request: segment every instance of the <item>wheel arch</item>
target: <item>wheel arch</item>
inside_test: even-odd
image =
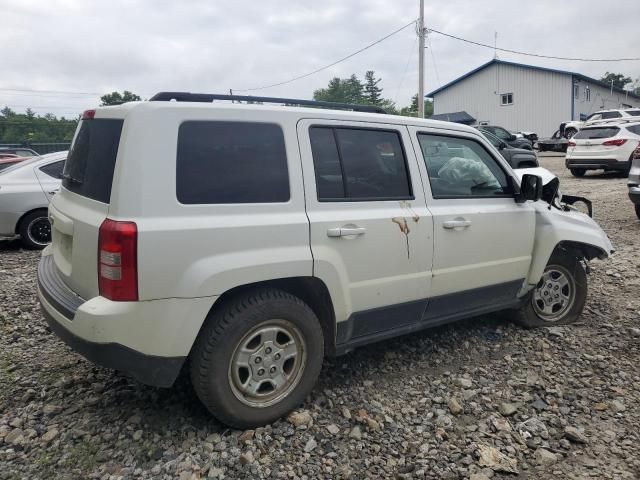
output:
[[[319,320],[324,335],[325,355],[335,355],[336,323],[336,318],[332,299],[326,284],[320,279],[316,277],[286,277],[288,278],[274,279],[254,282],[237,286],[229,289],[217,297],[208,314],[207,318],[214,312],[221,308],[227,303],[242,294],[255,290],[269,288],[281,290],[299,298],[309,306]],[[206,323],[206,319],[202,324],[194,341],[198,338]]]
[[[16,235],[19,234],[19,231],[22,223],[26,216],[37,211],[41,211],[48,212],[48,208],[46,207],[37,207],[29,210],[22,214],[17,221],[15,227],[14,226],[14,231]]]

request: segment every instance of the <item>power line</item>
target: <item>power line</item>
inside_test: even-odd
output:
[[[595,62],[608,62],[631,61],[640,61],[640,57],[620,58],[607,59],[579,58],[555,56],[545,55],[502,48],[497,47],[446,33],[431,28],[427,28],[428,32],[432,32],[454,39],[471,44],[488,48],[495,50],[521,55],[550,59],[572,61]]]
[[[380,43],[410,26],[414,24],[415,20],[412,21],[392,32],[379,39],[356,51],[338,60],[327,65],[312,71],[285,81],[280,82],[268,85],[244,89],[239,89],[233,88],[232,90],[236,92],[244,92],[260,90],[288,84],[293,82],[310,76],[320,72],[351,58]]]
[[[66,91],[48,90],[26,89],[4,88],[0,88],[0,91],[10,92],[25,93],[34,93],[51,94],[62,95],[87,96],[104,95],[104,93],[90,92],[78,92]]]

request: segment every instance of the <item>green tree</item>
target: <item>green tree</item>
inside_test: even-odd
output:
[[[382,97],[382,93],[383,89],[377,85],[381,82],[380,78],[375,79],[375,72],[372,70],[370,70],[365,73],[364,96],[367,102],[372,105],[381,105],[383,100]]]
[[[418,113],[418,96],[416,93],[412,98],[411,105],[407,107],[403,107],[400,111],[400,115],[407,116],[417,117]],[[430,117],[433,113],[433,102],[425,98],[424,105],[425,118]]]
[[[71,141],[77,125],[77,119],[71,119],[59,118],[52,114],[46,114],[42,116],[37,115],[32,109],[27,109],[25,114],[18,114],[7,106],[0,111],[0,143],[31,143],[35,142],[50,143],[61,143]]]
[[[618,73],[617,74],[613,73],[607,71],[603,77],[599,80],[610,86],[613,80],[613,88],[623,89],[625,85],[634,81],[629,77],[627,77],[622,74]]]
[[[100,97],[101,102],[101,106],[116,105],[134,101],[140,101],[141,97],[129,91],[124,90],[122,94],[116,91],[104,95]]]

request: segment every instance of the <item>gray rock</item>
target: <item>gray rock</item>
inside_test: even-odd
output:
[[[517,412],[519,405],[515,403],[501,402],[499,405],[498,409],[500,413],[504,416],[510,416]]]
[[[55,439],[59,434],[59,433],[58,429],[54,428],[52,428],[42,435],[41,440],[45,443],[49,443]]]
[[[577,427],[567,426],[564,430],[564,436],[569,440],[575,443],[579,443],[584,444],[588,443],[588,439],[581,429],[575,428]]]
[[[306,443],[304,447],[304,451],[308,453],[314,450],[317,446],[318,445],[316,441],[312,436]]]
[[[335,435],[339,433],[340,432],[340,428],[334,424],[331,424],[326,426],[326,429],[330,434]]]
[[[25,440],[25,434],[20,428],[15,428],[10,432],[6,435],[4,441],[8,444],[18,445],[23,443]]]
[[[622,402],[618,400],[613,400],[615,401],[610,402],[611,409],[616,413],[623,412],[626,410],[626,406]]]
[[[538,448],[534,454],[534,458],[537,464],[542,466],[546,466],[551,465],[557,462],[558,458],[555,454],[543,448]]]
[[[351,438],[358,439],[358,440],[362,438],[362,434],[361,429],[359,425],[355,425],[351,430],[349,434],[350,439]]]
[[[517,460],[509,457],[494,447],[486,445],[478,445],[478,451],[477,453],[479,458],[478,462],[480,466],[490,468],[494,471],[499,472],[504,472],[518,474],[519,472],[517,465]]]
[[[250,464],[254,462],[254,457],[253,452],[249,450],[241,454],[239,458],[239,462],[241,465],[245,465]]]
[[[472,380],[463,377],[459,377],[461,378],[456,379],[456,384],[461,387],[467,389],[472,388],[473,384]]]

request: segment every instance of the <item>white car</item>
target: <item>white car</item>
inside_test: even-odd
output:
[[[640,142],[640,121],[632,123],[621,123],[614,125],[599,125],[584,127],[569,141],[566,155],[565,164],[574,176],[581,177],[589,170],[602,169],[606,171],[619,171],[626,175],[631,167],[631,159],[634,151]]]
[[[42,249],[50,242],[51,232],[47,212],[49,201],[60,188],[63,168],[68,152],[57,152],[26,160],[0,171],[0,237],[14,237],[19,234],[22,243],[26,248],[35,249]]]
[[[593,125],[607,123],[614,123],[620,120],[633,120],[633,117],[640,117],[640,108],[632,108],[628,109],[616,109],[604,110],[593,113],[587,117],[585,121],[570,121],[565,123],[563,131],[565,138],[571,139],[582,127]]]
[[[325,356],[344,354],[360,346],[468,317],[506,309],[527,327],[569,324],[577,319],[585,306],[588,282],[582,262],[608,256],[613,248],[607,236],[591,218],[558,201],[553,184],[547,201],[540,200],[545,188],[539,175],[517,176],[503,157],[476,129],[464,125],[383,114],[377,107],[306,101],[266,98],[168,92],[145,101],[85,111],[73,141],[61,190],[51,201],[52,244],[44,250],[38,268],[38,296],[51,329],[84,357],[106,367],[125,371],[146,384],[169,387],[183,367],[188,368],[197,395],[212,414],[229,425],[242,429],[271,422],[297,407],[313,389]],[[266,104],[231,104],[221,100],[249,100]],[[299,108],[292,105],[349,109]]]

